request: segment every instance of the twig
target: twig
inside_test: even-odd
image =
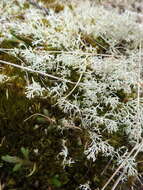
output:
[[[84,74],[81,74],[77,82],[73,88],[64,98],[65,99],[70,96],[77,87],[78,86],[83,75]]]
[[[23,121],[25,122],[29,120],[30,119],[35,116],[39,116],[43,117],[49,121],[51,123],[56,123],[55,119],[52,119],[47,116],[44,115],[39,113],[36,113],[30,116],[26,119]]]
[[[65,79],[63,79],[59,77],[57,77],[53,75],[49,74],[34,70],[30,68],[26,67],[20,65],[5,61],[1,60],[0,59],[0,63],[12,66],[20,69],[35,73],[42,75],[46,77],[47,77],[61,81],[66,82],[71,84],[75,84],[76,83]]]
[[[140,129],[141,129],[140,120],[140,92],[141,88],[140,90],[140,84],[141,70],[141,63],[142,59],[141,54],[142,53],[141,42],[140,43],[140,51],[139,56],[138,71],[138,78],[137,93],[137,126],[136,124],[137,130]]]
[[[78,51],[80,52],[76,51],[67,51],[57,50],[53,50],[49,51],[51,50],[46,50],[47,53],[59,53],[63,54],[61,53],[66,54],[80,55],[95,56],[110,57],[116,57],[119,58],[124,56],[109,54],[102,54],[91,52],[82,52]],[[10,51],[14,51],[14,49],[12,49],[0,48],[0,52],[2,50],[4,50],[7,51],[5,50]]]
[[[125,169],[120,176],[118,178],[114,184],[111,190],[115,190],[115,189],[124,175],[125,173]]]
[[[83,130],[79,127],[74,125],[67,124],[69,125],[66,125],[66,127],[73,129],[77,129],[81,131]]]
[[[39,3],[33,0],[27,0],[29,3],[38,9],[42,10],[46,15],[49,15],[49,9],[44,7],[40,5],[39,4]]]
[[[101,177],[103,175],[108,168],[112,160],[112,158],[111,158],[101,173]]]
[[[134,151],[135,149],[136,151],[136,148],[140,145],[136,144],[132,149],[130,152],[119,166],[109,179],[106,183],[101,190],[104,190],[108,185],[111,181],[116,175],[124,165],[124,164],[127,160],[132,154]],[[123,154],[123,156],[124,156],[124,155]]]
[[[124,175],[126,171],[127,166],[126,166],[123,171],[114,184],[111,190],[115,190],[115,189]],[[137,156],[141,149],[143,145],[143,141],[142,141],[139,146],[134,155],[132,158],[135,159],[136,155]]]

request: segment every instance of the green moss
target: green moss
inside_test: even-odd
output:
[[[68,183],[71,183],[71,179],[73,176],[64,169],[62,165],[62,158],[58,159],[57,156],[60,151],[61,153],[63,135],[58,131],[56,126],[48,123],[48,122],[40,122],[35,118],[30,119],[26,122],[22,121],[31,115],[35,113],[42,113],[44,106],[48,111],[49,115],[54,113],[55,111],[51,109],[45,101],[39,99],[30,101],[23,96],[25,95],[17,93],[22,89],[17,85],[18,79],[10,85],[16,85],[11,87],[7,84],[1,86],[0,113],[0,133],[3,140],[2,144],[0,148],[0,154],[3,156],[7,154],[12,156],[16,156],[21,157],[20,148],[24,147],[28,148],[29,152],[29,156],[31,161],[36,163],[36,170],[30,178],[26,177],[29,172],[29,168],[26,167],[21,170],[16,172],[12,172],[13,164],[7,163],[1,160],[3,171],[4,179],[2,177],[2,181],[4,180],[7,189],[13,188],[22,190],[27,189],[31,189],[40,187],[43,189],[45,189],[51,186],[57,189],[63,187],[63,189],[67,189]],[[64,138],[67,138],[69,142],[69,150],[72,146],[70,153],[74,157],[78,158],[82,151],[83,153],[83,148],[78,146],[76,141],[73,141],[73,136],[79,136],[79,134],[73,131],[66,133],[65,134]],[[6,95],[6,90],[10,91],[8,97]],[[73,180],[73,188],[77,187]],[[34,150],[38,150],[37,154],[34,153]],[[23,180],[26,182],[23,184]],[[76,168],[74,166],[74,171]],[[60,113],[58,117],[60,117]],[[83,174],[79,174],[82,176]],[[75,149],[73,147],[74,145]]]
[[[32,176],[28,177],[26,176],[29,174],[30,168],[26,166],[16,172],[12,172],[13,164],[7,163],[1,160],[3,175],[2,180],[8,189],[24,190],[29,189],[41,189],[45,190],[50,187],[56,190],[67,190],[76,189],[79,185],[84,183],[89,180],[91,181],[91,187],[101,187],[107,180],[110,176],[112,172],[111,166],[104,172],[104,177],[101,175],[108,160],[102,157],[97,158],[97,162],[95,163],[87,159],[83,153],[86,142],[88,142],[88,136],[86,132],[73,129],[67,130],[65,129],[62,134],[59,131],[56,123],[50,123],[45,120],[39,121],[37,117],[34,117],[24,122],[24,119],[35,113],[44,113],[51,117],[55,117],[56,121],[63,117],[62,112],[54,108],[54,110],[46,100],[35,99],[30,101],[25,98],[23,94],[16,93],[21,89],[15,84],[15,88],[11,87],[10,89],[8,85],[1,87],[0,112],[0,133],[3,140],[2,144],[0,148],[0,153],[2,156],[8,154],[8,155],[21,157],[20,149],[25,146],[29,151],[29,158],[31,162],[36,163],[36,169]],[[63,168],[62,164],[63,158],[57,156],[62,149],[62,142],[63,138],[66,139],[69,152],[69,155],[75,160],[75,164]],[[120,147],[124,140],[119,134],[111,136],[110,140],[112,145]],[[6,96],[6,89],[9,89],[9,94],[8,99]],[[15,83],[19,81],[16,79]]]
[[[87,34],[83,24],[85,20],[79,17],[75,11],[76,6],[69,2],[67,6],[71,12],[71,18],[78,20],[73,24],[73,31],[69,31],[70,26],[67,28],[65,19],[60,12],[64,10],[65,5],[59,1],[51,0],[41,0],[45,3],[45,7],[39,7],[36,5],[36,11],[32,13],[36,14],[37,9],[44,11],[44,8],[49,8],[53,10],[57,21],[53,20],[53,26],[49,20],[38,12],[38,17],[40,25],[33,20],[30,21],[30,17],[26,20],[25,13],[31,16],[27,10],[31,6],[27,1],[22,5],[15,0],[15,4],[21,9],[20,14],[14,15],[12,22],[30,24],[32,35],[28,35],[26,30],[17,31],[17,29],[8,29],[6,36],[1,31],[0,35],[1,39],[0,48],[9,49],[20,48],[24,50],[32,47],[33,55],[40,56],[36,63],[40,65],[43,60],[40,60],[41,55],[45,56],[45,51],[50,51],[54,57],[54,61],[47,58],[46,63],[52,61],[53,69],[47,66],[46,73],[70,80],[76,83],[79,79],[82,68],[79,64],[78,60],[87,61],[87,68],[81,79],[81,85],[77,86],[70,96],[66,96],[70,93],[76,84],[66,84],[69,89],[54,97],[49,95],[42,97],[36,97],[30,100],[25,97],[25,88],[27,85],[27,80],[31,84],[32,78],[43,87],[59,87],[60,81],[47,78],[43,79],[40,75],[25,72],[25,71],[5,65],[0,66],[0,73],[10,77],[4,83],[0,83],[0,154],[2,159],[0,161],[0,177],[1,183],[5,185],[5,189],[16,190],[33,190],[38,189],[47,190],[74,190],[78,189],[79,185],[90,181],[90,185],[91,189],[102,188],[103,186],[114,172],[117,165],[117,158],[112,158],[102,154],[102,149],[98,154],[95,162],[87,158],[84,152],[90,146],[91,140],[89,133],[95,132],[97,124],[96,120],[90,123],[90,112],[92,115],[92,108],[96,107],[97,116],[101,122],[98,126],[100,130],[103,142],[107,142],[116,149],[126,146],[130,151],[132,148],[125,133],[126,124],[121,124],[116,133],[107,133],[105,123],[101,121],[104,117],[112,121],[118,120],[117,114],[128,101],[135,99],[137,95],[135,87],[137,81],[133,81],[132,88],[130,93],[125,92],[124,87],[120,90],[116,90],[112,88],[112,84],[107,85],[106,76],[104,79],[104,74],[108,75],[105,71],[95,66],[95,71],[90,65],[92,61],[85,57],[95,53],[106,54],[99,57],[104,59],[102,63],[107,62],[109,50],[114,50],[111,57],[117,56],[116,52],[122,55],[128,55],[127,50],[132,50],[134,46],[131,41],[122,40],[110,39],[111,41],[116,43],[115,47],[112,47],[107,43],[108,33],[105,39],[100,36],[95,37],[93,34],[94,29],[89,30]],[[57,102],[61,97],[66,97],[68,101],[72,103],[76,102],[75,96],[78,97],[79,104],[82,114],[74,116],[70,113],[65,113],[58,107]],[[77,59],[77,68],[74,64],[69,66],[64,64],[56,59],[59,53],[70,50],[70,55],[75,48],[76,53],[80,52],[84,54]],[[17,52],[17,57],[14,56],[1,50],[0,55],[0,59],[6,61],[17,64],[21,64],[20,59],[25,63],[25,66],[31,66],[35,69],[34,64],[27,62],[29,54],[25,52],[24,59]],[[75,163],[63,165],[64,156],[60,154],[63,149],[63,139],[69,152],[67,158],[71,158]],[[110,98],[118,96],[119,100],[117,107],[113,111],[112,102],[107,105],[101,98],[106,95]],[[119,188],[125,190],[130,188],[134,185],[135,177],[130,177],[127,183],[123,184],[119,184]],[[82,126],[82,115],[89,112],[89,126]],[[63,33],[73,37],[73,44],[67,43],[67,47],[65,47],[64,37]],[[91,80],[95,84],[95,88],[82,87],[82,83]],[[49,39],[54,37],[54,33],[59,34],[59,42],[57,39],[57,49]],[[139,172],[143,172],[142,160],[142,156],[138,155],[137,159]],[[70,127],[63,124],[63,119],[68,122],[72,121],[75,126]],[[118,176],[117,175],[106,190],[111,190]],[[90,27],[89,15],[85,12],[85,19]],[[122,82],[125,78],[118,79],[119,71],[113,80],[118,80]],[[45,35],[40,43],[35,46],[39,39],[43,34]],[[81,24],[85,32],[78,28],[77,23]],[[96,82],[100,84],[102,89],[98,85],[99,91],[96,87]],[[94,17],[90,24],[96,24]],[[103,29],[103,33],[106,33],[106,24]],[[106,116],[111,110],[112,116]],[[104,82],[107,89],[102,86]],[[75,34],[78,29],[80,34]],[[70,76],[65,74],[70,71]],[[30,12],[34,11],[34,5]],[[35,34],[35,28],[39,34]],[[135,35],[133,31],[129,34]],[[91,111],[89,104],[91,100]],[[26,35],[19,35],[20,32]],[[97,33],[101,33],[98,28]],[[61,51],[56,53],[51,51]],[[85,94],[86,88],[89,90]],[[29,156],[24,156],[25,152]],[[121,60],[124,64],[125,59]],[[118,18],[119,14],[114,16]],[[58,23],[58,19],[62,23]],[[107,91],[107,95],[103,90]],[[98,22],[99,26],[100,29],[100,22]],[[48,18],[52,19],[52,16]]]

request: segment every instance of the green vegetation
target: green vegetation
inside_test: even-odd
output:
[[[142,153],[143,143],[142,139],[143,125],[143,96],[142,88],[143,84],[142,73],[143,22],[139,19],[141,15],[136,7],[136,1],[131,1],[128,5],[114,1],[66,1],[44,0],[40,1],[28,0],[0,0],[0,7],[0,128],[0,190],[105,190],[138,190],[141,186],[143,168],[142,161],[143,157]]]

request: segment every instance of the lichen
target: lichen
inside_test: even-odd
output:
[[[138,13],[131,9],[132,3],[121,11],[119,6],[115,8],[112,0],[109,8],[102,2],[78,1],[55,1],[11,0],[0,0],[0,95],[0,152],[1,156],[0,165],[2,169],[0,174],[1,188],[6,189],[26,190],[31,189],[54,190],[103,189],[112,175],[114,179],[110,181],[106,189],[119,189],[124,190],[139,186],[138,181],[142,174],[142,131],[143,125],[142,86],[143,82],[142,75],[142,50],[143,24],[138,21]]]

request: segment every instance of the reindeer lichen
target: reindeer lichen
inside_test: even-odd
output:
[[[142,15],[137,10],[135,0],[131,1],[128,6],[124,3],[124,8],[115,1],[81,1],[77,2],[73,1],[17,0],[0,0],[0,91],[1,95],[0,102],[0,129],[1,133],[0,150],[2,158],[0,162],[2,169],[0,180],[2,189],[43,189],[68,190],[79,189],[83,190],[100,189],[119,189],[123,190],[139,186],[143,169],[142,164],[142,150],[143,144],[142,140],[143,126],[143,84],[142,71],[143,23],[140,19]],[[23,164],[19,150],[28,150],[28,164]],[[12,160],[17,157],[14,167]]]

